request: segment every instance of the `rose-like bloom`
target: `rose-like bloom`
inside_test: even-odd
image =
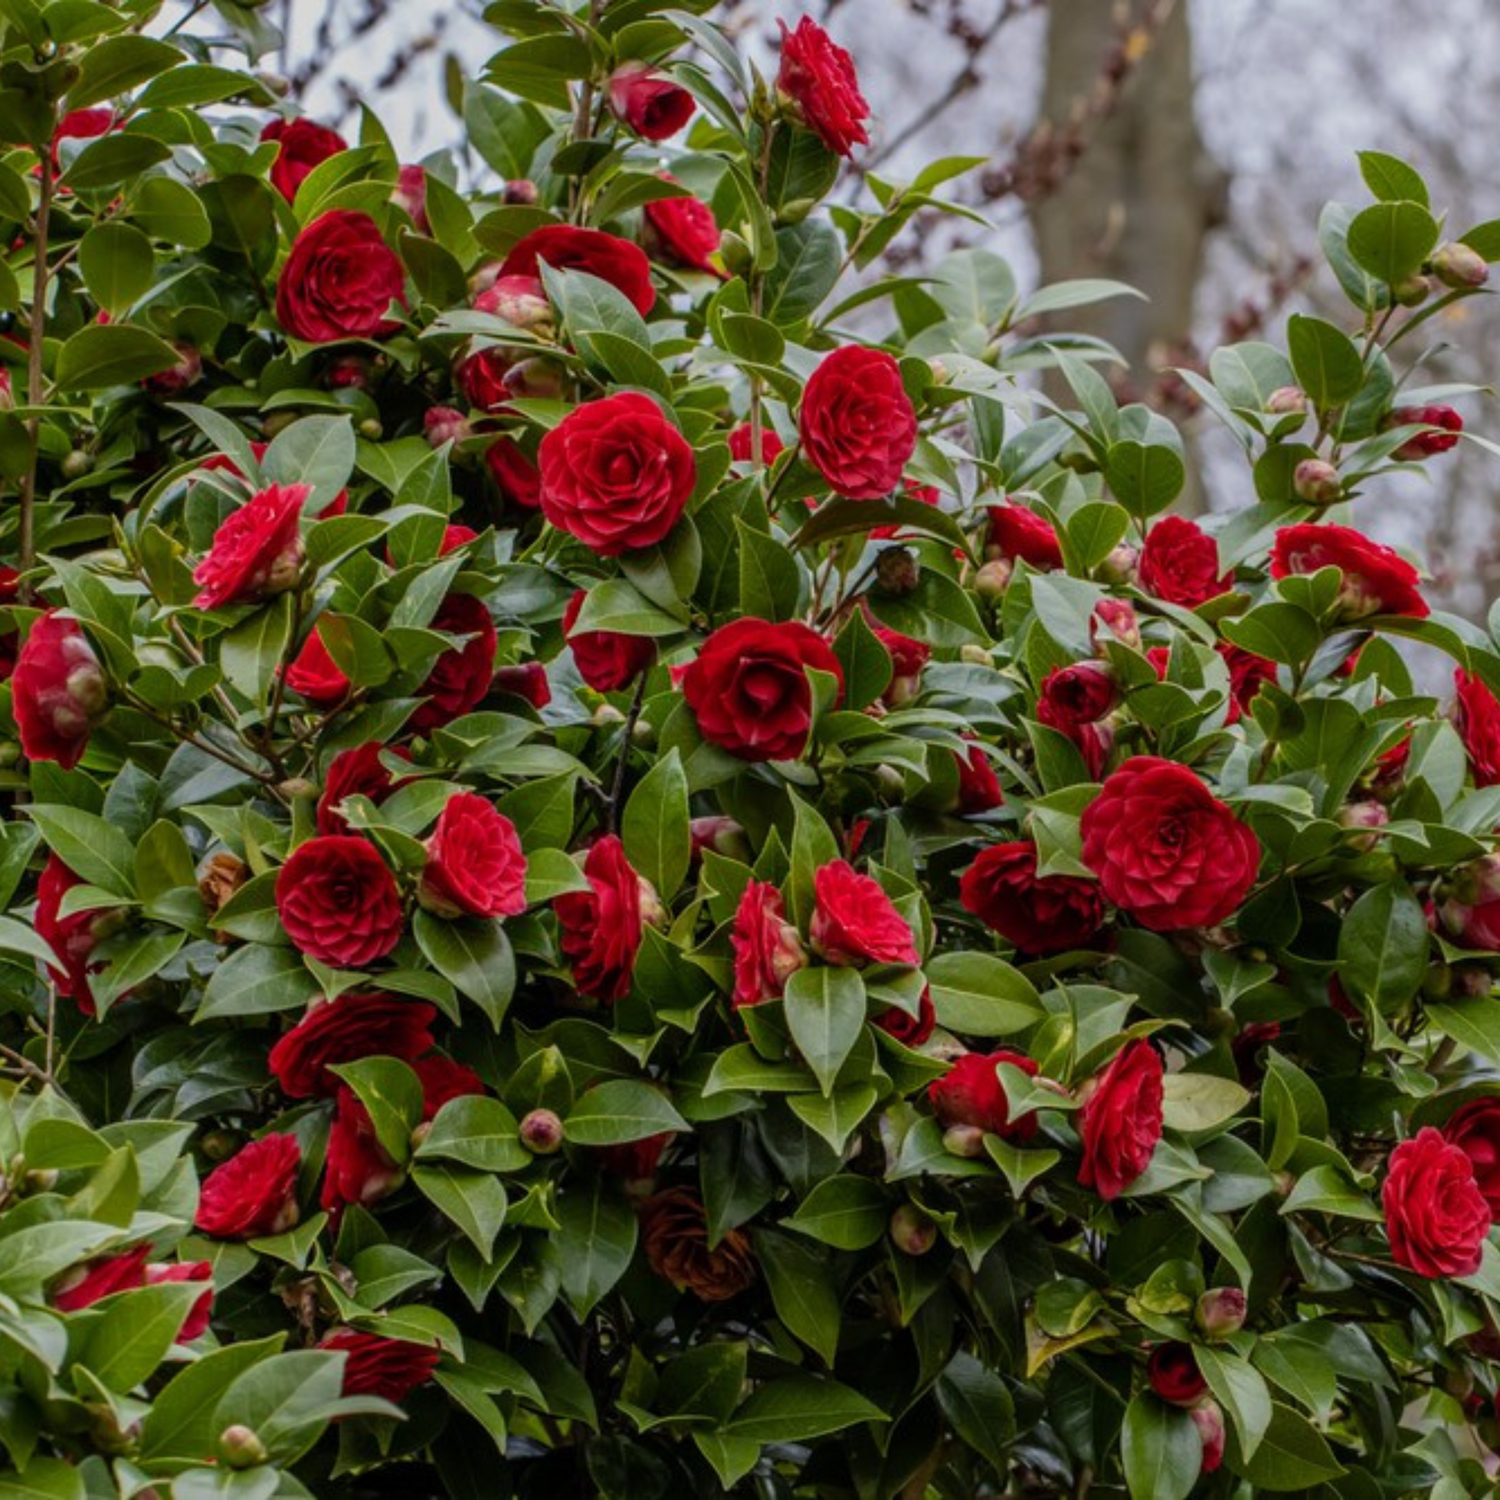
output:
[[[482,601],[473,595],[449,594],[431,623],[431,629],[451,635],[467,637],[463,644],[442,651],[416,693],[425,699],[409,721],[413,729],[423,733],[443,726],[472,711],[484,699],[493,679],[497,635],[491,615]]]
[[[931,656],[931,649],[926,643],[879,624],[871,616],[867,616],[873,634],[891,657],[893,675],[881,695],[881,701],[889,707],[900,707],[915,698],[919,690],[921,673]]]
[[[234,1156],[215,1168],[202,1183],[194,1226],[210,1237],[229,1240],[245,1240],[284,1232],[298,1223],[297,1178],[301,1157],[296,1137],[289,1134],[271,1134],[249,1143]]]
[[[1184,1407],[1191,1406],[1208,1391],[1208,1386],[1199,1369],[1191,1346],[1184,1342],[1172,1341],[1155,1346],[1148,1360],[1147,1378],[1153,1392],[1162,1399],[1172,1404]]]
[[[1034,1110],[1014,1122],[1010,1122],[1008,1101],[997,1070],[999,1063],[1011,1064],[1031,1078],[1038,1074],[1038,1064],[1029,1057],[1007,1049],[999,1049],[990,1054],[966,1053],[957,1058],[946,1073],[928,1085],[928,1099],[939,1122],[942,1126],[969,1125],[1009,1140],[1024,1141],[1032,1138],[1039,1126]]]
[[[426,841],[427,862],[422,871],[419,899],[425,908],[442,917],[474,916],[491,918],[516,915],[526,908],[525,880],[526,860],[515,826],[483,796],[466,792],[452,795],[445,804],[432,835]]]
[[[650,263],[643,251],[632,242],[598,230],[558,224],[542,226],[526,235],[512,247],[501,266],[498,275],[540,277],[539,263],[558,271],[583,271],[612,285],[623,294],[643,316],[650,312],[657,298],[650,276]]]
[[[412,1391],[428,1382],[442,1357],[438,1348],[347,1328],[338,1328],[327,1334],[318,1344],[317,1349],[346,1354],[341,1397],[374,1396],[399,1405]]]
[[[891,1006],[872,1020],[875,1026],[908,1048],[920,1048],[930,1039],[936,1027],[936,1012],[929,987],[924,987],[919,1002],[918,1014],[914,1016],[895,1006]]]
[[[690,839],[690,858],[695,864],[701,860],[705,852],[710,850],[729,858],[748,864],[751,855],[744,827],[728,815],[713,814],[692,818],[689,823]]]
[[[67,1313],[81,1310],[114,1293],[143,1286],[146,1282],[146,1263],[150,1254],[150,1244],[144,1244],[129,1251],[100,1258],[67,1273],[53,1289],[49,1301],[56,1310]]]
[[[260,134],[260,141],[276,141],[280,150],[270,170],[270,183],[289,202],[293,200],[302,183],[318,164],[348,149],[346,140],[335,131],[304,117],[289,120],[278,118],[266,124]]]
[[[1476,1184],[1489,1207],[1492,1219],[1500,1218],[1500,1098],[1488,1096],[1472,1100],[1459,1108],[1443,1127],[1442,1134],[1450,1144],[1462,1150],[1469,1159]]]
[[[899,485],[904,467],[916,449],[917,415],[902,383],[900,367],[889,353],[863,346],[849,344],[826,354],[806,384],[798,422],[804,455],[837,494],[854,499],[882,499]]]
[[[682,676],[681,688],[705,739],[741,758],[753,761],[796,759],[804,752],[812,723],[812,690],[806,674],[808,668],[832,674],[838,681],[837,701],[843,699],[843,669],[825,640],[800,622],[773,623],[754,618],[742,618],[712,632]]]
[[[653,399],[641,393],[627,392],[578,406],[542,439],[539,450],[541,509],[548,522],[578,539],[598,555],[612,557],[652,545],[666,537],[681,516],[696,484],[696,465],[692,447]]]
[[[378,807],[405,781],[393,779],[380,760],[382,746],[375,741],[338,753],[329,765],[324,782],[324,789],[317,805],[317,825],[320,833],[326,835],[348,833],[348,825],[339,808],[345,799],[355,795],[364,796]],[[407,752],[398,748],[391,752],[402,759],[409,759]]]
[[[704,1206],[694,1189],[676,1186],[653,1195],[639,1209],[642,1249],[652,1270],[679,1290],[688,1290],[701,1301],[711,1303],[729,1300],[750,1286],[756,1278],[756,1267],[749,1239],[742,1229],[731,1229],[710,1250]]]
[[[673,1138],[673,1132],[663,1132],[632,1142],[601,1148],[597,1151],[597,1158],[604,1169],[624,1179],[627,1183],[647,1181],[655,1176],[663,1153]]]
[[[376,1055],[410,1061],[433,1049],[434,1041],[431,1029],[437,1013],[429,1003],[377,993],[354,993],[315,1003],[298,1023],[275,1043],[269,1055],[269,1068],[286,1095],[295,1099],[334,1095],[342,1085],[329,1068]]]
[[[538,509],[541,502],[541,479],[537,467],[516,442],[508,437],[501,437],[486,449],[484,455],[485,463],[503,499],[510,503],[526,509]]]
[[[289,336],[310,343],[326,343],[349,339],[380,339],[394,333],[401,324],[388,316],[392,303],[405,307],[404,272],[400,259],[385,242],[374,219],[361,211],[338,209],[325,212],[298,233],[280,273],[276,295],[276,317]]]
[[[431,235],[431,225],[426,212],[427,178],[425,169],[417,164],[403,164],[399,170],[397,183],[389,200],[408,214],[419,234]]]
[[[309,486],[271,484],[233,512],[218,527],[209,551],[192,575],[200,590],[193,602],[198,609],[213,609],[235,604],[256,603],[296,586],[306,553],[300,531],[301,510],[311,490]]]
[[[327,649],[317,628],[311,630],[297,656],[289,665],[286,672],[287,685],[313,707],[326,711],[342,705],[351,687],[350,682]]]
[[[802,17],[795,29],[789,31],[784,21],[778,21],[782,36],[780,65],[777,78],[777,90],[792,102],[803,121],[836,155],[850,156],[853,146],[869,144],[864,122],[870,117],[870,107],[861,94],[853,60],[847,50],[836,44],[824,29],[808,17]]]
[[[1097,874],[1105,898],[1156,932],[1220,924],[1239,907],[1255,880],[1261,851],[1254,833],[1187,768],[1155,756],[1135,756],[1113,772],[1081,818],[1082,862]]]
[[[513,397],[505,378],[515,362],[514,352],[504,346],[492,345],[475,351],[461,358],[454,368],[454,381],[468,405],[483,412],[501,413]]]
[[[1088,946],[1096,938],[1104,919],[1104,906],[1097,883],[1072,876],[1037,877],[1036,846],[1025,840],[990,846],[982,850],[960,879],[960,898],[964,908],[1025,953],[1040,955]]]
[[[395,879],[373,844],[355,835],[316,836],[295,848],[277,875],[275,894],[281,923],[295,946],[310,957],[336,968],[360,968],[388,954],[400,940],[403,924],[401,901]]]
[[[611,110],[628,128],[646,140],[661,141],[678,132],[690,120],[695,108],[695,101],[689,92],[641,60],[632,60],[622,64],[611,75],[607,83],[607,94]]]
[[[1110,669],[1099,661],[1084,661],[1072,665],[1054,668],[1041,683],[1036,716],[1039,722],[1067,733],[1104,717],[1119,701],[1119,690]]]
[[[1424,425],[1439,429],[1414,435],[1394,451],[1393,457],[1404,462],[1414,462],[1448,451],[1456,445],[1464,425],[1461,415],[1449,405],[1427,405],[1415,407],[1398,407],[1390,412],[1382,425],[1387,428],[1411,425]]]
[[[1083,1153],[1077,1180],[1107,1201],[1115,1199],[1147,1169],[1163,1129],[1163,1062],[1151,1043],[1141,1038],[1126,1045],[1095,1080],[1077,1118]]]
[[[1004,504],[988,508],[988,547],[998,556],[1011,560],[1020,559],[1039,571],[1063,567],[1061,547],[1053,524],[1023,505],[1008,499]]]
[[[1224,1458],[1226,1438],[1225,1424],[1222,1409],[1214,1401],[1200,1402],[1189,1410],[1189,1416],[1198,1431],[1202,1444],[1201,1473],[1212,1473],[1220,1468]]]
[[[734,957],[734,1007],[751,1005],[782,996],[787,979],[809,961],[796,928],[785,919],[785,906],[781,892],[774,884],[753,880],[748,883],[737,908],[730,939]]]
[[[643,925],[642,880],[626,858],[621,840],[612,834],[599,839],[591,846],[582,869],[591,889],[587,892],[567,892],[553,902],[561,931],[561,948],[571,967],[574,984],[580,993],[613,1004],[629,993],[634,963],[641,943]]]
[[[744,422],[731,429],[726,438],[727,445],[732,459],[738,462],[750,462],[752,455],[752,430],[749,422]],[[771,466],[786,447],[775,431],[763,423],[760,438],[761,463],[767,467]]]
[[[1481,679],[1459,668],[1454,675],[1456,694],[1453,710],[1454,724],[1464,744],[1476,787],[1487,787],[1500,784],[1500,701]]]
[[[422,1086],[423,1096],[423,1119],[430,1122],[445,1104],[459,1097],[481,1095],[486,1092],[486,1085],[474,1070],[443,1055],[436,1054],[418,1059],[411,1065]]]
[[[1167,516],[1154,524],[1148,532],[1139,559],[1138,582],[1141,589],[1166,602],[1192,609],[1228,591],[1233,581],[1232,571],[1221,573],[1217,542],[1192,521],[1180,516]]]
[[[1312,573],[1329,566],[1340,568],[1343,577],[1337,599],[1340,620],[1350,623],[1379,613],[1424,619],[1431,611],[1418,590],[1419,575],[1415,567],[1390,548],[1380,545],[1353,528],[1338,525],[1305,523],[1282,528],[1276,533],[1269,568],[1273,579]]]
[[[1252,1087],[1265,1073],[1260,1049],[1278,1040],[1282,1030],[1280,1023],[1272,1021],[1243,1024],[1229,1043],[1239,1079],[1248,1087]]]
[[[1433,1280],[1472,1275],[1481,1265],[1483,1247],[1492,1221],[1490,1205],[1476,1180],[1473,1161],[1460,1145],[1452,1144],[1430,1125],[1397,1146],[1391,1154],[1381,1196],[1392,1257],[1399,1264]]]
[[[537,660],[525,663],[505,666],[497,669],[493,678],[492,686],[495,691],[521,697],[534,708],[539,710],[551,702],[552,695],[550,683],[545,665]]]
[[[1276,681],[1276,663],[1235,645],[1220,644],[1217,649],[1227,666],[1230,678],[1231,694],[1226,722],[1232,724],[1238,722],[1264,683]]]
[[[977,815],[1003,806],[1004,798],[993,764],[981,745],[976,743],[970,747],[966,755],[955,755],[959,784],[957,810],[964,815]]]
[[[837,860],[821,866],[814,875],[814,910],[810,925],[810,942],[828,963],[841,966],[861,966],[867,963],[892,964],[915,964],[920,960],[911,928],[875,879],[857,872],[847,861]]]
[[[716,275],[723,275],[712,259],[720,247],[720,229],[709,206],[692,196],[652,200],[643,207],[643,219],[648,231],[648,245],[658,258],[671,264]]]
[[[1109,637],[1138,651],[1141,646],[1141,637],[1138,620],[1133,605],[1127,600],[1104,597],[1095,604],[1090,620],[1090,642],[1101,652]]]
[[[93,727],[104,717],[109,705],[108,687],[101,665],[79,623],[51,609],[34,621],[17,657],[12,677],[12,710],[25,756],[32,761],[53,761],[66,770],[74,769],[85,753]]]
[[[607,631],[575,631],[574,626],[587,598],[587,589],[578,589],[571,597],[562,618],[562,628],[583,681],[595,691],[607,693],[618,691],[632,683],[655,662],[657,650],[652,638]]]
[[[84,910],[65,917],[60,914],[61,901],[71,889],[85,883],[54,854],[50,854],[38,882],[37,903],[33,919],[35,929],[61,961],[62,968],[48,966],[48,975],[60,997],[74,1000],[83,1014],[93,1016],[97,1011],[90,985],[90,975],[101,966],[91,963],[93,950],[102,937],[118,925],[118,917],[110,911]]]

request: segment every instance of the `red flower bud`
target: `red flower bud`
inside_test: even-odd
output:
[[[553,1154],[562,1147],[564,1136],[562,1121],[556,1113],[548,1109],[537,1109],[528,1113],[521,1121],[519,1127],[520,1140],[524,1147],[534,1154],[541,1155]]]
[[[1430,260],[1431,271],[1444,286],[1459,290],[1476,288],[1485,284],[1489,278],[1489,268],[1483,256],[1462,242],[1445,242],[1437,248]]]
[[[889,1225],[890,1238],[897,1249],[907,1255],[920,1256],[931,1250],[936,1242],[938,1229],[930,1217],[912,1204],[907,1203],[899,1206],[892,1214]]]
[[[1196,1318],[1199,1328],[1210,1338],[1224,1338],[1238,1331],[1244,1325],[1247,1311],[1247,1300],[1242,1290],[1232,1287],[1211,1288],[1199,1298],[1196,1309]]]
[[[1342,493],[1342,481],[1336,468],[1322,459],[1306,459],[1296,465],[1293,475],[1293,488],[1296,495],[1308,503],[1318,505],[1328,504],[1338,499]]]

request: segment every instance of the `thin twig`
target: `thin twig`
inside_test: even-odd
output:
[[[48,283],[49,228],[54,187],[54,169],[50,139],[41,151],[39,204],[37,208],[28,355],[28,405],[31,409],[26,421],[28,457],[20,488],[19,543],[19,569],[22,576],[21,595],[23,602],[29,602],[32,592],[26,577],[35,561],[35,512],[37,472],[39,457],[40,408],[43,400],[43,345],[46,324],[45,301]]]

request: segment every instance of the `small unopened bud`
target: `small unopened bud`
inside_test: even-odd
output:
[[[521,360],[505,372],[503,383],[510,396],[517,399],[558,399],[564,394],[565,374],[562,366],[554,360],[542,357]]]
[[[1266,400],[1265,408],[1268,413],[1279,416],[1290,415],[1305,415],[1309,408],[1309,401],[1305,392],[1298,386],[1290,385],[1276,388]]]
[[[976,592],[984,599],[994,601],[1002,597],[1011,580],[1014,570],[1013,564],[1006,558],[997,558],[982,564],[975,577],[974,584]]]
[[[1431,271],[1444,286],[1458,290],[1477,288],[1485,284],[1490,276],[1485,258],[1469,246],[1460,242],[1445,242],[1433,253],[1430,263]]]
[[[1328,504],[1338,499],[1344,489],[1337,468],[1323,459],[1305,459],[1296,465],[1293,474],[1293,488],[1296,495],[1307,503],[1319,505]]]
[[[959,652],[960,660],[967,664],[981,666],[993,666],[993,659],[989,650],[976,643],[969,642],[962,645]]]
[[[663,928],[668,925],[670,918],[669,911],[653,884],[643,877],[638,877],[640,914],[643,925]]]
[[[268,71],[262,71],[255,74],[256,81],[276,98],[284,98],[290,93],[292,85],[289,79],[284,75]],[[250,8],[259,8],[256,0],[249,0]]]
[[[25,1192],[49,1192],[55,1187],[60,1173],[55,1169],[32,1169],[25,1172],[23,1181]],[[0,1187],[0,1193],[4,1192],[6,1188]],[[4,1179],[0,1177],[0,1183],[4,1183]]]
[[[1423,996],[1428,999],[1439,1000],[1445,999],[1451,994],[1452,988],[1453,972],[1450,966],[1440,963],[1429,966],[1424,974],[1421,987]]]
[[[358,431],[361,436],[371,441],[378,441],[383,436],[383,426],[377,418],[370,417],[361,421],[358,425]]]
[[[1209,1401],[1189,1409],[1189,1415],[1198,1431],[1202,1444],[1201,1471],[1207,1473],[1217,1470],[1222,1464],[1225,1448],[1225,1425],[1222,1410],[1216,1402]]]
[[[1107,642],[1111,639],[1138,651],[1143,643],[1134,606],[1127,600],[1105,597],[1096,602],[1090,621],[1090,636],[1097,653],[1102,656]]]
[[[526,1149],[536,1155],[548,1155],[557,1152],[563,1144],[564,1134],[562,1121],[554,1111],[547,1109],[537,1109],[528,1113],[519,1123],[519,1138]]]
[[[456,442],[462,441],[472,436],[472,427],[463,413],[454,408],[445,406],[434,406],[424,414],[424,433],[429,444],[436,450],[451,441]]]
[[[279,784],[278,790],[282,796],[289,800],[294,800],[298,798],[315,799],[319,794],[319,786],[306,778],[294,777],[285,780]]]
[[[10,768],[18,764],[21,757],[20,747],[18,742],[11,740],[0,741],[0,768]]]
[[[262,420],[262,435],[268,442],[298,419],[298,415],[295,411],[283,410],[268,413]]]
[[[711,849],[722,856],[735,859],[747,864],[752,862],[753,856],[744,828],[733,818],[723,815],[706,815],[690,820],[691,857],[700,858],[705,850]]]
[[[219,1434],[217,1445],[219,1456],[228,1467],[237,1470],[247,1469],[266,1463],[269,1458],[269,1453],[264,1443],[254,1429],[244,1424],[231,1424]]]
[[[1431,285],[1427,277],[1415,273],[1392,287],[1392,292],[1395,302],[1404,307],[1418,306],[1427,299],[1431,290]]]
[[[359,355],[342,355],[330,362],[323,374],[324,385],[332,389],[365,389],[370,385],[371,363],[366,357]]]
[[[918,587],[920,580],[920,566],[915,554],[905,547],[894,546],[883,549],[878,556],[876,566],[876,584],[886,594],[898,596],[911,593]]]
[[[937,1240],[937,1229],[933,1220],[913,1204],[901,1204],[893,1213],[889,1223],[889,1233],[892,1243],[905,1254],[913,1256],[922,1256],[932,1249]]]
[[[1362,799],[1342,805],[1336,819],[1344,827],[1350,829],[1361,829],[1370,831],[1348,841],[1352,846],[1362,852],[1369,852],[1379,844],[1377,830],[1385,826],[1390,820],[1389,812],[1383,804],[1373,799]]]
[[[1495,987],[1495,976],[1482,964],[1462,963],[1453,967],[1452,974],[1453,978],[1452,993],[1455,998],[1466,999],[1476,999],[1488,996]]]
[[[753,266],[753,253],[744,238],[726,229],[721,235],[720,244],[720,253],[726,268],[731,275],[740,276],[748,274]]]
[[[69,480],[80,478],[91,472],[96,464],[92,454],[82,449],[74,449],[65,456],[60,466],[63,477]]]
[[[235,1155],[240,1148],[244,1139],[240,1132],[226,1129],[216,1129],[205,1134],[200,1141],[200,1146],[205,1156],[212,1162],[223,1162]]]
[[[430,1134],[432,1129],[432,1121],[422,1121],[413,1128],[410,1134],[409,1141],[411,1149],[414,1153],[423,1145]]]
[[[502,197],[504,204],[509,205],[531,206],[537,202],[538,195],[536,185],[528,179],[509,180],[505,186]]]
[[[1136,580],[1140,555],[1139,549],[1126,544],[1120,544],[1111,550],[1099,566],[1099,576],[1103,581],[1123,585],[1133,584]]]
[[[1289,1197],[1296,1186],[1297,1179],[1289,1172],[1282,1170],[1273,1174],[1273,1184],[1275,1192],[1283,1198]]]
[[[605,728],[624,723],[626,718],[625,713],[615,706],[606,702],[599,705],[594,711],[591,717],[593,723],[596,727]]]
[[[1239,1331],[1245,1323],[1247,1312],[1247,1299],[1242,1290],[1232,1287],[1221,1287],[1208,1290],[1199,1298],[1196,1309],[1196,1319],[1199,1327],[1208,1338],[1224,1338]]]
[[[947,383],[951,377],[951,372],[947,364],[941,358],[933,358],[928,360],[928,365],[932,384],[941,386]]]
[[[904,773],[895,767],[884,762],[875,767],[873,777],[878,791],[884,801],[898,801],[905,796],[906,780]]]
[[[148,377],[142,382],[145,389],[155,395],[170,396],[179,394],[197,381],[202,375],[202,356],[196,347],[180,341],[173,344],[180,357],[175,365]]]
[[[554,325],[552,308],[547,299],[543,283],[535,277],[523,275],[507,275],[499,277],[475,299],[475,310],[493,315],[520,329],[550,337]]]
[[[948,1127],[943,1133],[943,1146],[948,1153],[960,1157],[972,1159],[983,1156],[985,1152],[983,1141],[984,1132],[981,1126],[959,1124]]]

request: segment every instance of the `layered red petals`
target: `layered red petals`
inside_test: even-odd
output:
[[[849,344],[826,355],[805,386],[799,420],[804,455],[836,493],[851,499],[880,499],[895,489],[915,449],[917,434],[916,411],[905,391],[897,362],[887,352]]]
[[[299,951],[323,963],[342,968],[361,968],[388,954],[400,940],[403,928],[402,905],[395,879],[373,844],[356,836],[336,835],[312,838],[294,850],[278,873],[275,891],[280,922]]]
[[[1450,1143],[1436,1128],[1423,1127],[1416,1136],[1398,1145],[1390,1156],[1382,1200],[1392,1257],[1398,1264],[1433,1280],[1471,1275],[1480,1268],[1483,1247],[1492,1221],[1491,1208],[1476,1180],[1473,1161],[1460,1145]]]
[[[1127,1044],[1094,1081],[1077,1119],[1083,1154],[1077,1180],[1107,1201],[1120,1196],[1148,1167],[1163,1128],[1164,1070],[1161,1058],[1149,1042],[1140,1039]]]
[[[964,908],[1025,953],[1041,955],[1087,946],[1096,938],[1106,915],[1098,883],[1071,876],[1038,876],[1036,846],[1025,840],[992,846],[982,851],[960,879],[960,898]]]
[[[426,845],[427,861],[421,876],[420,900],[426,909],[444,917],[469,916],[490,918],[517,915],[526,907],[525,883],[526,861],[516,829],[486,798],[473,793],[457,793],[448,800]]]

